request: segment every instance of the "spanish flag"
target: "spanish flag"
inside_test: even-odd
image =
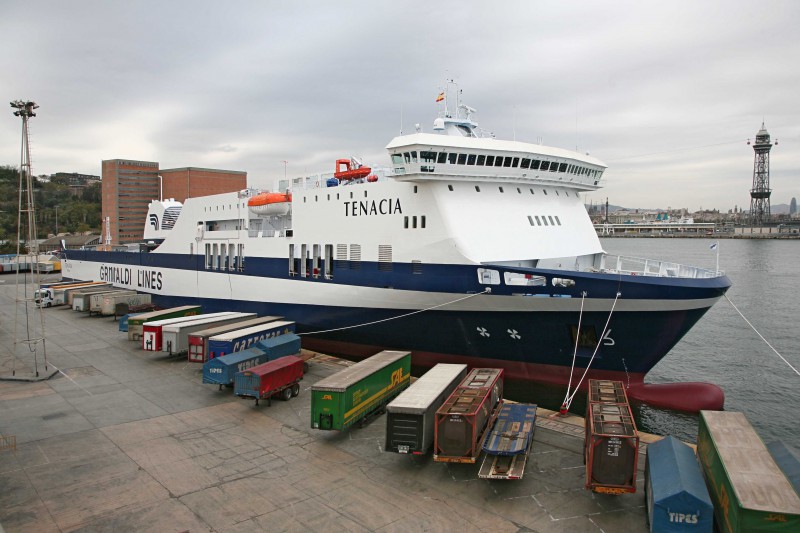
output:
[[[445,93],[443,92],[442,92],[437,96],[436,101],[437,103],[443,101],[445,97]]]

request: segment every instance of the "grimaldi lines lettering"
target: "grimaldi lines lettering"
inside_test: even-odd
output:
[[[385,198],[378,200],[371,200],[353,201],[345,202],[345,216],[351,216],[381,215],[394,214],[402,214],[401,204],[399,199]]]
[[[111,266],[100,266],[100,281],[123,285],[133,285],[133,269],[129,267]],[[136,287],[143,289],[157,290],[161,290],[163,285],[162,277],[162,273],[154,270],[142,270],[136,269]]]

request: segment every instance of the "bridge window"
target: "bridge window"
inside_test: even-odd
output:
[[[403,163],[403,155],[401,154],[392,154],[392,160],[393,164],[398,165]]]
[[[559,172],[566,172],[567,164],[565,163],[561,163],[559,166]]]
[[[448,164],[456,164],[457,159],[458,155],[457,153],[449,153],[448,156]]]
[[[540,167],[540,160],[533,160],[530,168],[533,170],[538,170]]]
[[[549,167],[550,163],[547,161],[542,161],[541,164],[541,170],[546,171],[550,168]]]
[[[484,155],[478,155],[477,160],[477,165],[482,166],[485,164],[486,156]]]
[[[439,152],[437,159],[437,163],[441,163],[442,164],[446,163],[447,159],[447,153],[445,152],[441,152],[440,154]]]
[[[494,164],[494,162],[495,156],[490,155],[486,157],[486,166],[493,166]]]
[[[499,167],[503,166],[503,162],[504,158],[500,156],[497,156],[495,159],[494,167]]]
[[[475,165],[476,157],[476,155],[474,154],[469,154],[467,160],[467,165]]]
[[[512,163],[511,166],[515,168],[517,168],[519,163],[519,157],[515,157],[512,159]]]
[[[436,159],[436,153],[431,151],[422,151],[421,150],[420,155],[421,162],[426,163],[434,163]]]
[[[530,167],[531,159],[529,158],[522,158],[521,161],[521,168],[523,168],[527,169]]]
[[[466,154],[458,154],[458,157],[457,164],[462,165],[464,165],[466,162]]]
[[[559,167],[558,163],[554,162],[552,162],[550,166],[550,172],[554,172],[558,171],[558,167]]]

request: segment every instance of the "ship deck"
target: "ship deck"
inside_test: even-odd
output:
[[[0,435],[15,438],[15,445],[0,449],[0,531],[59,531],[83,528],[110,530],[243,531],[343,530],[352,531],[460,530],[467,531],[646,531],[642,474],[635,495],[604,496],[584,490],[583,423],[581,417],[553,418],[540,407],[536,421],[537,427],[524,478],[515,482],[478,479],[478,465],[434,463],[431,456],[410,456],[384,452],[385,417],[379,417],[365,427],[343,432],[327,432],[310,429],[310,386],[350,363],[314,353],[299,396],[287,402],[275,401],[271,407],[236,398],[230,390],[202,384],[201,366],[143,351],[117,330],[117,323],[106,317],[92,317],[61,307],[46,309],[48,362],[61,371],[47,381],[0,381]],[[9,347],[0,354],[0,375],[8,376],[13,360],[14,288],[12,278],[0,279],[0,345]],[[23,376],[32,362],[17,356],[17,377]]]

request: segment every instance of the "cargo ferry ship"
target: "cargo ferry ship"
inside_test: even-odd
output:
[[[554,147],[497,139],[478,128],[474,109],[443,93],[440,113],[430,133],[420,131],[395,137],[386,147],[391,164],[379,169],[337,159],[335,173],[280,181],[275,191],[246,190],[178,201],[151,201],[142,245],[135,248],[65,250],[62,267],[65,278],[103,281],[149,293],[162,307],[201,303],[206,312],[227,310],[279,315],[295,321],[305,348],[356,359],[387,349],[412,351],[414,366],[425,367],[441,362],[505,368],[507,379],[565,384],[589,366],[589,377],[622,380],[630,386],[630,396],[657,404],[664,398],[680,409],[691,410],[680,402],[707,392],[682,383],[671,388],[643,386],[644,376],[732,285],[721,272],[663,261],[611,256],[605,254],[580,196],[599,188],[607,165],[592,156]]]

